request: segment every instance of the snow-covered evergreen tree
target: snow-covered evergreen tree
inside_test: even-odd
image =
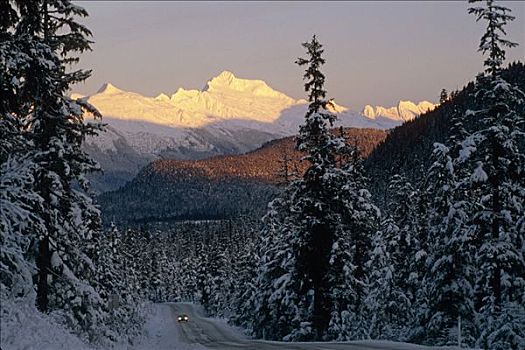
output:
[[[327,281],[330,287],[331,310],[331,319],[325,339],[349,340],[370,338],[366,300],[370,292],[370,269],[368,264],[370,260],[373,247],[373,238],[379,228],[380,213],[378,208],[372,203],[370,192],[366,189],[367,181],[358,149],[345,141],[339,149],[339,160],[342,166],[332,170],[332,177],[334,188],[334,201],[332,205],[336,222],[336,232],[330,255],[330,268],[327,275]],[[343,140],[345,140],[344,132],[342,134]]]
[[[208,302],[206,306],[206,311],[212,315],[222,317],[227,313],[229,313],[229,308],[231,287],[231,283],[229,271],[230,266],[226,252],[226,248],[223,242],[211,246],[206,265],[207,273],[207,284]]]
[[[367,265],[370,270],[370,291],[367,297],[366,301],[370,327],[369,332],[370,337],[374,339],[383,339],[404,340],[405,335],[405,331],[408,325],[406,316],[411,314],[412,302],[407,296],[405,291],[396,280],[397,269],[400,265],[400,260],[404,261],[405,257],[398,256],[399,229],[392,218],[387,217],[382,220],[380,228],[374,237],[373,248],[370,259]]]
[[[391,200],[388,204],[390,215],[383,218],[380,228],[375,236],[371,258],[368,263],[373,277],[370,293],[368,297],[368,316],[372,321],[370,333],[372,337],[377,337],[400,340],[406,340],[408,332],[414,321],[415,305],[416,296],[421,288],[421,281],[425,268],[424,263],[426,256],[426,228],[424,220],[426,209],[426,197],[402,175],[394,175],[388,187]]]
[[[89,112],[96,116],[100,116],[96,110],[83,102],[72,100],[65,95],[71,85],[84,80],[90,75],[88,71],[68,71],[67,66],[79,60],[73,55],[90,48],[89,30],[76,21],[76,17],[88,15],[83,9],[70,3],[70,1],[49,0],[45,1],[10,1],[7,6],[17,10],[2,19],[11,18],[7,32],[11,37],[6,44],[15,49],[6,57],[8,66],[7,73],[12,75],[8,88],[10,98],[7,102],[9,114],[24,128],[24,136],[31,147],[25,151],[25,156],[31,163],[34,182],[30,191],[41,198],[41,206],[32,213],[42,220],[42,228],[35,239],[38,249],[36,254],[37,280],[37,304],[42,311],[54,311],[63,315],[66,322],[79,333],[88,334],[91,341],[95,340],[102,315],[102,301],[95,288],[93,263],[89,252],[93,250],[94,235],[100,223],[99,214],[90,197],[86,194],[89,188],[84,176],[87,172],[96,169],[96,164],[80,149],[84,138],[95,133],[98,128],[84,123],[84,113]],[[81,189],[74,188],[77,183]],[[3,81],[2,90],[6,89]]]
[[[294,199],[293,207],[297,214],[297,230],[295,234],[298,239],[296,268],[300,279],[301,289],[299,295],[309,295],[312,305],[303,305],[308,316],[304,321],[311,324],[312,334],[305,339],[322,339],[325,335],[329,325],[331,317],[330,285],[326,278],[330,267],[331,249],[336,240],[335,235],[337,217],[333,216],[331,205],[336,194],[333,178],[339,149],[344,142],[342,139],[334,137],[329,131],[336,119],[335,115],[327,111],[326,107],[329,102],[325,99],[326,93],[324,86],[325,77],[319,68],[326,62],[322,57],[323,51],[322,46],[314,35],[312,41],[303,44],[307,52],[308,58],[299,58],[296,63],[307,66],[304,76],[305,82],[305,90],[309,95],[310,104],[305,117],[305,121],[300,127],[297,139],[297,150],[305,153],[303,160],[310,163],[302,179],[295,183],[296,189],[293,195]]]
[[[294,234],[296,228],[294,222],[295,215],[291,210],[292,186],[288,186],[279,197],[270,202],[268,212],[263,219],[264,227],[261,237],[260,257],[256,283],[255,308],[253,318],[253,333],[257,338],[282,340],[291,334],[294,330],[301,329],[308,331],[309,324],[302,322],[304,315],[300,312],[303,301],[300,297],[295,261],[296,254],[294,248],[297,239]]]
[[[97,244],[98,250],[94,260],[96,271],[96,278],[98,282],[98,291],[105,302],[104,307],[106,314],[104,320],[104,336],[113,341],[118,341],[125,337],[129,339],[138,334],[144,321],[142,301],[133,289],[133,275],[129,273],[126,268],[133,256],[125,251],[126,247],[123,243],[122,233],[116,226],[112,224],[109,230],[105,231],[99,235]]]
[[[505,48],[516,45],[503,38],[505,25],[514,19],[509,14],[510,10],[489,0],[485,6],[469,8],[469,13],[475,14],[478,20],[487,20],[487,30],[481,39],[479,51],[487,55],[485,62],[485,73],[478,76],[474,91],[474,106],[461,118],[453,116],[454,129],[447,145],[435,144],[434,163],[430,169],[427,181],[430,185],[428,191],[433,199],[429,214],[432,253],[427,260],[428,270],[424,283],[426,298],[419,299],[423,317],[421,329],[427,342],[434,344],[449,344],[455,342],[457,333],[457,318],[461,316],[463,340],[468,345],[491,349],[517,349],[525,346],[524,308],[525,270],[523,243],[525,232],[522,224],[525,193],[524,119],[525,94],[515,86],[504,80],[500,74],[505,56]]]
[[[208,268],[208,260],[209,258],[207,252],[204,251],[204,245],[200,244],[197,251],[199,259],[196,266],[196,286],[198,293],[196,297],[199,303],[203,306],[205,310],[208,310],[210,303],[210,285],[209,287],[210,274]]]
[[[35,213],[41,208],[42,198],[33,191],[35,165],[32,161],[31,156],[32,143],[26,136],[21,118],[28,109],[28,103],[23,102],[20,97],[23,86],[23,78],[24,70],[28,64],[28,57],[22,50],[20,46],[20,40],[11,29],[20,19],[12,2],[2,2],[0,9],[3,14],[0,18],[0,89],[2,97],[0,103],[0,259],[0,294],[2,298],[29,296],[34,298],[32,276],[35,271],[35,263],[31,251],[37,234],[43,230],[41,219]]]
[[[197,302],[196,297],[198,294],[197,284],[198,278],[197,274],[200,257],[195,254],[191,256],[185,258],[180,262],[172,262],[177,265],[173,267],[178,271],[178,278],[174,283],[175,289],[173,293],[175,298],[181,298],[178,300],[182,301]]]
[[[389,189],[392,193],[392,200],[389,204],[389,210],[392,214],[392,218],[398,229],[399,235],[395,247],[395,251],[391,252],[394,260],[396,262],[394,279],[397,286],[406,293],[406,301],[412,305],[415,300],[417,292],[420,286],[423,267],[421,266],[426,254],[424,247],[426,239],[424,236],[426,227],[424,218],[425,216],[424,204],[425,197],[421,191],[403,176],[394,175],[389,185]],[[411,306],[407,310],[405,322],[412,318],[410,314]]]
[[[379,214],[378,209],[371,203],[362,165],[356,148],[345,143],[344,135],[338,137],[329,131],[337,117],[326,110],[330,101],[325,99],[324,76],[319,67],[324,63],[322,46],[314,35],[311,41],[303,44],[309,58],[299,58],[296,63],[307,66],[304,77],[310,104],[297,138],[296,149],[306,154],[302,160],[308,165],[303,177],[292,181],[270,205],[265,221],[259,273],[255,323],[254,328],[256,336],[289,341],[367,338],[364,314],[364,303],[368,290],[368,273],[366,265],[371,249],[371,239],[376,230]]]
[[[525,346],[525,325],[523,321],[525,310],[525,265],[523,246],[525,233],[519,225],[524,215],[525,195],[525,136],[524,132],[525,114],[525,93],[502,78],[500,74],[505,57],[505,48],[511,48],[517,45],[501,37],[505,34],[504,26],[515,18],[509,14],[511,9],[497,5],[492,0],[488,0],[485,7],[471,7],[468,12],[475,14],[478,20],[486,20],[487,29],[480,42],[479,51],[487,55],[485,62],[485,75],[479,77],[476,83],[476,108],[468,113],[469,118],[475,119],[479,123],[471,138],[475,147],[464,153],[464,165],[470,169],[469,177],[461,180],[470,188],[471,198],[476,200],[472,218],[475,239],[480,242],[475,259],[478,269],[475,291],[480,314],[481,337],[478,345],[493,349],[517,349]],[[512,326],[502,327],[505,323]]]
[[[429,231],[428,254],[425,258],[427,267],[418,297],[418,313],[419,327],[415,329],[416,338],[429,339],[432,344],[436,343],[452,345],[457,344],[458,324],[458,316],[463,320],[461,332],[465,343],[472,343],[475,338],[475,326],[473,322],[473,284],[474,262],[472,258],[474,253],[472,232],[468,227],[470,205],[462,190],[458,185],[454,162],[449,148],[442,144],[435,143],[433,155],[434,163],[430,168],[427,177],[428,188],[427,192],[432,194],[432,198],[429,212]],[[458,135],[454,134],[450,141],[454,148],[454,140]]]
[[[95,134],[102,129],[99,123],[85,123],[84,116],[90,113],[96,120],[101,116],[93,107],[81,100],[73,100],[66,96],[71,86],[88,78],[91,71],[69,71],[70,66],[78,61],[76,55],[90,49],[90,31],[76,19],[86,16],[85,10],[66,0],[49,0],[23,1],[13,0],[1,2],[0,30],[0,86],[2,93],[0,125],[0,156],[1,244],[2,299],[6,294],[18,297],[37,291],[33,299],[40,310],[51,313],[83,338],[93,342],[116,340],[133,328],[135,333],[141,324],[141,308],[135,294],[126,306],[112,309],[109,304],[109,295],[116,293],[125,296],[127,285],[122,277],[122,250],[118,250],[112,233],[105,235],[101,228],[100,213],[92,198],[85,175],[99,167],[81,148],[86,136]]]
[[[234,290],[231,295],[232,305],[232,316],[230,320],[233,324],[237,325],[253,333],[254,326],[253,317],[253,312],[255,308],[255,296],[257,292],[256,282],[257,274],[257,268],[259,261],[259,254],[257,251],[257,246],[254,239],[245,243],[237,256],[233,261],[232,276],[233,278],[232,283]]]
[[[35,272],[35,265],[32,252],[34,247],[35,233],[43,231],[42,220],[33,212],[42,206],[42,198],[32,191],[34,164],[27,159],[18,159],[10,157],[0,164],[0,239],[0,294],[2,298],[27,296],[34,298],[34,294],[32,277]]]
[[[449,100],[449,96],[447,90],[443,88],[441,91],[440,95],[439,104],[441,105],[448,101]]]

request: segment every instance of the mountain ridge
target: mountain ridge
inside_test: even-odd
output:
[[[379,117],[386,117],[394,120],[409,121],[413,120],[418,116],[431,111],[434,110],[437,105],[425,100],[418,103],[417,104],[411,101],[405,100],[400,100],[397,106],[387,108],[382,106],[376,106],[366,105],[361,113],[365,116],[371,119],[375,119]]]
[[[85,98],[101,110],[102,114],[108,117],[128,120],[134,119],[180,127],[202,127],[214,120],[237,118],[267,122],[275,122],[284,109],[297,105],[306,105],[307,101],[303,99],[295,99],[272,88],[263,80],[238,78],[231,71],[223,71],[218,75],[209,79],[203,89],[199,90],[193,89],[187,90],[180,86],[172,95],[163,92],[155,97],[150,97],[122,89],[109,82],[104,83],[95,94],[87,96],[73,94],[71,96]],[[407,100],[400,100],[396,106],[390,107],[366,105],[360,113],[351,111],[346,107],[336,104],[337,108],[333,109],[334,113],[350,113],[350,118],[357,116],[369,121],[376,120],[381,117],[398,123],[411,120],[416,116],[433,109],[437,105],[425,100],[417,103]],[[144,105],[142,109],[138,108],[123,109],[118,102],[127,102],[134,98],[140,100],[140,104]],[[249,108],[242,108],[242,100],[250,101],[247,104]],[[261,104],[268,106],[273,104],[272,108],[262,108]],[[382,128],[392,128],[390,124],[386,123]],[[106,100],[103,96],[112,96],[111,101]],[[142,118],[138,117],[137,110],[141,111]],[[169,113],[165,110],[169,105]],[[165,116],[171,116],[168,121]],[[261,101],[255,101],[258,97]]]
[[[308,106],[307,101],[290,97],[272,88],[265,81],[238,78],[231,72],[225,71],[208,80],[203,90],[186,90],[181,87],[172,94],[164,93],[151,97],[128,91],[109,82],[104,83],[97,93],[87,96],[72,94],[74,98],[81,98],[95,106],[103,116],[102,123],[107,124],[107,132],[94,137],[87,137],[85,148],[101,165],[106,174],[95,176],[96,191],[112,190],[130,180],[144,166],[152,160],[165,158],[176,159],[199,159],[218,155],[243,153],[257,148],[267,141],[296,134],[304,119]],[[338,116],[335,127],[347,127],[389,129],[401,124],[403,120],[399,118],[395,119],[378,115],[372,119],[353,111],[332,101],[333,105],[327,108]],[[106,176],[113,179],[110,184],[103,183]]]

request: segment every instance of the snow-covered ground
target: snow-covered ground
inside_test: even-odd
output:
[[[223,349],[223,350],[238,349],[277,350],[277,349],[298,350],[383,350],[389,349],[393,350],[454,349],[454,347],[429,347],[405,343],[386,341],[368,341],[336,342],[290,343],[256,340],[246,337],[241,330],[230,327],[224,320],[205,317],[201,309],[193,304],[179,303],[155,305],[156,311],[154,317],[149,325],[158,336],[160,346],[171,343],[179,345],[174,349]],[[187,314],[190,322],[184,323],[178,323],[175,318],[181,314]],[[168,341],[160,340],[163,334],[167,334]],[[150,339],[146,344],[155,345]],[[185,348],[184,344],[191,347]],[[163,346],[158,349],[165,349]]]
[[[51,316],[45,315],[39,312],[29,299],[16,302],[2,299],[0,326],[0,350],[105,350],[90,345],[80,339],[75,335],[71,333]],[[177,328],[177,322],[173,319],[174,314],[171,308],[165,304],[155,304],[150,310],[151,312],[144,327],[143,335],[136,339],[134,345],[119,343],[110,350],[200,350],[205,348],[201,346],[182,343]]]
[[[143,335],[134,341],[135,345],[119,344],[112,349],[119,350],[172,350],[243,349],[272,350],[276,349],[299,350],[388,350],[456,349],[453,347],[442,347],[438,348],[386,341],[370,341],[311,343],[289,343],[254,340],[247,337],[238,329],[230,327],[225,321],[205,317],[201,309],[195,305],[180,303],[154,304],[145,325]],[[38,312],[34,306],[27,302],[8,302],[3,300],[1,319],[1,336],[0,349],[6,350],[102,350],[90,346],[68,331],[51,317]],[[186,323],[177,323],[177,316],[183,313],[189,315],[190,321]]]
[[[207,349],[199,344],[188,344],[180,341],[180,330],[178,326],[176,318],[177,316],[173,311],[169,304],[157,304],[153,306],[152,313],[146,322],[144,332],[143,338],[138,341],[136,345],[129,347],[129,350],[170,350],[174,349],[181,350],[196,350]]]
[[[28,300],[24,300],[16,302],[2,299],[0,326],[1,324],[0,349],[5,350],[93,350],[87,345],[52,318],[37,311],[35,306]]]

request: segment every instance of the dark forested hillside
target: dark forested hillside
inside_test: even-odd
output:
[[[428,169],[431,161],[429,156],[432,152],[434,142],[444,142],[448,137],[451,129],[450,118],[455,109],[460,115],[473,106],[472,95],[475,84],[471,82],[460,91],[453,94],[454,96],[434,110],[391,130],[385,140],[376,147],[365,161],[368,176],[370,180],[370,189],[376,201],[380,206],[384,206],[389,195],[387,191],[388,184],[394,174],[400,174],[415,182],[422,178],[423,172]],[[521,89],[525,89],[525,65],[521,62],[511,63],[502,73],[503,77],[511,83],[516,83]]]
[[[300,162],[301,154],[294,150],[295,142],[295,137],[287,137],[268,142],[257,150],[241,155],[235,155],[219,156],[208,159],[193,161],[186,161],[168,159],[155,161],[143,169],[138,177],[147,177],[152,175],[163,176],[173,179],[178,178],[190,178],[201,177],[213,180],[236,178],[234,179],[254,180],[267,183],[277,183],[284,157],[290,160],[289,169],[298,169],[300,173],[306,166]],[[364,157],[368,156],[379,142],[385,139],[386,134],[383,130],[371,129],[346,129],[345,133],[351,143],[358,145]]]
[[[173,220],[226,218],[240,213],[262,215],[268,202],[276,193],[275,185],[279,182],[283,167],[283,159],[288,159],[288,171],[301,173],[306,165],[299,162],[301,155],[294,149],[295,141],[294,136],[271,141],[254,151],[241,155],[219,156],[207,159],[193,161],[171,160],[156,160],[141,170],[135,179],[117,191],[102,194],[99,199],[107,222],[140,222]],[[454,93],[453,97],[434,110],[388,132],[372,129],[345,129],[350,142],[358,145],[366,159],[365,164],[372,194],[379,205],[383,206],[388,197],[387,186],[393,175],[400,174],[416,182],[420,179],[424,169],[428,169],[433,143],[446,141],[451,126],[449,120],[454,110],[462,115],[472,104],[473,83],[469,83],[463,90]],[[505,78],[525,89],[525,66],[521,63],[512,63],[504,72]]]
[[[306,166],[300,163],[301,154],[294,150],[295,142],[294,136],[270,141],[257,150],[241,155],[215,157],[208,159],[192,161],[170,160],[157,160],[144,167],[136,178],[119,190],[102,194],[99,198],[106,222],[129,223],[191,219],[207,219],[226,218],[240,214],[251,214],[262,215],[266,209],[266,205],[273,197],[277,190],[275,186],[281,179],[284,167],[283,160],[287,159],[288,172],[302,172]],[[362,151],[363,156],[369,155],[377,144],[386,138],[386,131],[371,129],[355,129],[349,128],[344,130],[349,143],[356,144]]]

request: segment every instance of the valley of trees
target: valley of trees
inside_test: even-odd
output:
[[[151,196],[164,203],[165,208],[136,206],[124,190],[120,196],[135,211],[143,211],[142,216],[126,216],[135,226],[114,225],[106,214],[108,228],[103,230],[101,214],[84,176],[98,167],[81,149],[85,136],[103,132],[83,120],[86,113],[102,117],[90,104],[65,97],[71,85],[89,78],[90,71],[68,69],[91,44],[90,31],[76,20],[88,13],[66,0],[0,2],[0,81],[3,98],[0,113],[0,294],[5,314],[18,303],[31,304],[37,312],[53,315],[84,340],[97,346],[110,346],[123,339],[131,341],[142,330],[146,302],[189,301],[201,304],[210,315],[224,317],[256,338],[287,341],[343,341],[359,339],[385,339],[431,345],[456,345],[460,331],[463,346],[500,350],[525,348],[525,103],[523,63],[515,63],[504,69],[505,51],[517,45],[504,38],[504,26],[514,19],[509,10],[489,0],[468,10],[487,26],[478,46],[484,57],[485,71],[461,91],[443,95],[440,108],[393,130],[387,137],[383,132],[346,130],[330,131],[337,116],[329,112],[325,85],[323,47],[316,36],[302,45],[307,55],[295,62],[305,69],[304,78],[309,107],[296,138],[278,141],[250,154],[195,162],[163,161],[150,164],[136,180],[158,178],[138,196]],[[201,194],[183,198],[176,188],[183,174],[185,183],[214,194],[210,198]],[[213,221],[177,222],[199,218],[199,201],[207,201]],[[227,218],[219,200],[231,202],[232,213],[240,204],[248,210]],[[257,178],[248,186],[225,182],[223,177]],[[384,139],[365,161],[361,149]],[[261,200],[270,202],[264,214],[253,209]],[[242,174],[235,173],[232,161],[246,162]],[[207,177],[208,185],[201,177],[192,183],[187,174]],[[223,185],[212,188],[209,184],[221,180]]]
[[[288,137],[271,141],[256,150],[242,155],[234,155],[218,156],[207,159],[194,161],[167,159],[154,161],[144,170],[142,176],[161,176],[174,179],[192,177],[201,177],[207,181],[214,181],[235,178],[258,181],[273,184],[279,183],[282,179],[280,177],[283,161],[287,161],[290,172],[295,171],[299,175],[303,173],[307,167],[307,162],[301,162],[303,154],[295,149],[295,137]],[[372,129],[343,128],[343,132],[347,138],[347,143],[357,145],[362,151],[362,157],[368,156],[377,145],[385,139],[387,134],[384,130]],[[331,131],[336,135],[342,133],[338,128]]]
[[[302,153],[294,149],[295,137],[289,137],[268,142],[259,149],[246,154],[231,156],[220,156],[202,160],[188,161],[166,159],[154,161],[143,169],[135,179],[118,190],[101,194],[98,198],[102,207],[104,221],[118,224],[129,223],[133,224],[157,221],[222,219],[229,219],[248,214],[255,217],[261,217],[266,212],[268,203],[279,191],[276,186],[302,174],[307,169],[307,161],[301,162]],[[347,136],[347,144],[356,145],[363,151],[364,156],[370,154],[376,145],[385,139],[387,133],[381,130],[347,128],[341,131]],[[334,135],[340,134],[341,130],[333,130]]]

